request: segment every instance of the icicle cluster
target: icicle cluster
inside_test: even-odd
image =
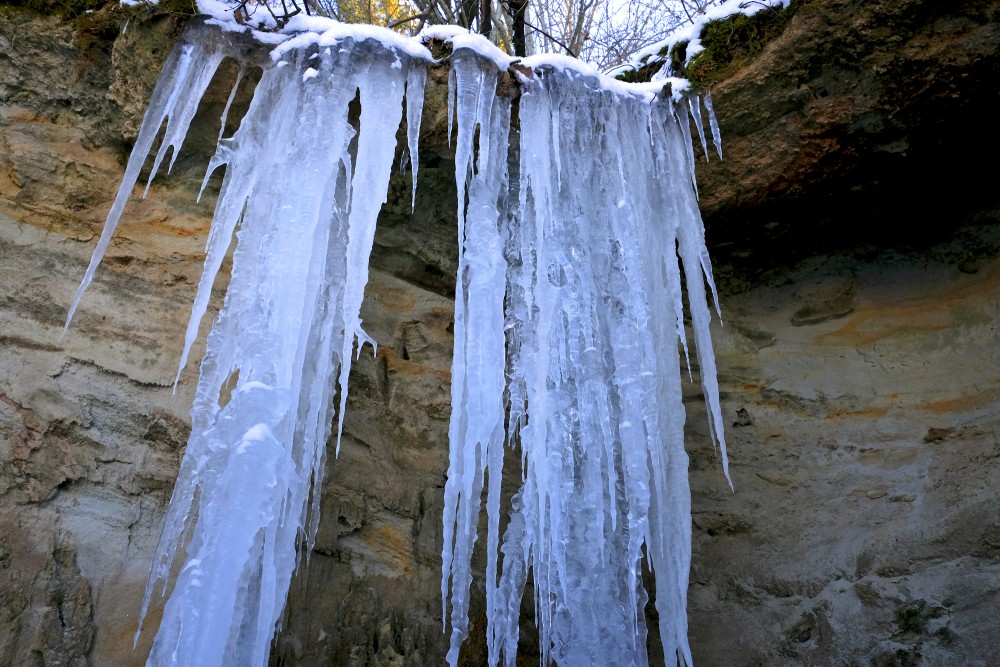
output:
[[[488,517],[486,586],[489,664],[515,664],[522,593],[531,570],[542,665],[645,665],[647,661],[642,557],[655,574],[661,637],[667,664],[692,664],[685,621],[691,525],[678,342],[687,353],[681,283],[683,270],[711,426],[725,454],[705,286],[712,278],[693,182],[694,162],[687,109],[669,99],[609,90],[598,79],[567,67],[538,66],[520,98],[520,153],[516,201],[507,217],[505,141],[509,120],[494,96],[496,73],[490,63],[456,58],[452,83],[457,92],[459,136],[456,150],[460,221],[466,204],[462,184],[470,182],[457,293],[450,468],[445,493],[443,595],[450,591],[452,630],[449,663],[454,665],[467,630],[471,558],[485,479]],[[500,488],[504,442],[520,447],[523,482],[511,501],[512,510],[502,543],[500,539]],[[470,169],[472,132],[479,125],[478,168]],[[498,324],[505,313],[506,358]],[[510,410],[504,433],[504,406]]]
[[[185,549],[188,557],[173,586],[149,660],[150,665],[265,665],[299,553],[310,551],[318,526],[318,498],[339,373],[341,425],[354,346],[370,340],[361,329],[360,310],[377,215],[385,198],[406,93],[410,151],[415,156],[427,64],[371,40],[344,39],[286,51],[279,61],[267,63],[246,116],[233,137],[221,139],[206,176],[225,164],[226,170],[206,250],[206,260],[186,336],[182,365],[186,359],[209,301],[211,288],[235,231],[238,240],[226,299],[209,335],[192,413],[192,430],[155,557],[143,606],[144,616],[157,580],[167,582],[177,549]],[[164,117],[170,119],[156,165],[170,144],[177,150],[205,89],[225,55],[234,55],[223,32],[194,29],[172,53],[151,102],[119,194],[80,292],[91,278]],[[358,94],[362,110],[358,131],[348,121],[348,106]],[[222,396],[235,380],[228,403]]]
[[[489,663],[515,664],[522,594],[531,575],[543,665],[646,665],[644,565],[656,575],[660,630],[667,664],[691,664],[685,612],[691,528],[679,347],[687,354],[682,289],[683,276],[712,432],[726,458],[705,288],[713,280],[696,199],[689,108],[708,157],[700,103],[602,80],[572,60],[525,61],[533,73],[521,82],[519,159],[510,160],[511,101],[496,94],[501,69],[509,61],[469,36],[447,31],[452,44],[448,125],[457,111],[456,167],[459,245],[448,479],[445,490],[442,601],[451,625],[449,664],[456,664],[468,627],[473,552],[485,489]],[[166,591],[178,550],[186,552],[150,655],[150,665],[265,665],[299,555],[311,549],[318,525],[318,495],[338,390],[338,444],[354,347],[372,341],[361,329],[360,313],[377,216],[385,198],[404,101],[415,193],[417,146],[428,53],[386,30],[335,27],[325,33],[309,32],[287,39],[267,57],[237,36],[196,24],[167,60],[97,248],[70,309],[67,326],[110,241],[141,168],[165,121],[166,130],[155,158],[154,176],[169,150],[176,156],[207,85],[226,56],[264,67],[250,107],[235,135],[220,140],[205,177],[226,166],[182,355],[183,369],[209,303],[211,289],[234,235],[237,239],[228,291],[208,338],[192,413],[192,430],[142,603],[144,616],[158,581]],[[521,484],[510,500],[510,518],[501,522],[504,449],[520,450]],[[712,139],[719,148],[718,127],[706,96]],[[361,119],[351,123],[348,106],[358,97]]]

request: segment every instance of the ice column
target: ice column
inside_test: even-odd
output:
[[[347,380],[355,345],[368,340],[361,328],[360,309],[377,215],[385,199],[408,76],[422,86],[424,66],[373,41],[346,41],[288,53],[265,72],[239,131],[220,146],[211,168],[226,164],[226,174],[215,217],[206,271],[199,288],[198,304],[204,303],[232,231],[240,226],[226,301],[210,333],[192,414],[193,429],[155,563],[154,577],[164,577],[184,531],[191,531],[188,560],[169,599],[150,660],[154,664],[265,665],[296,562],[300,537],[310,550],[318,522],[318,495],[333,412],[334,380],[339,375],[341,426],[347,395]],[[348,121],[348,105],[359,93],[362,112],[357,133]],[[232,399],[220,409],[221,387],[234,375],[237,379]],[[202,312],[193,313],[187,347]],[[407,105],[420,106],[422,98],[410,98]],[[198,517],[192,520],[197,490]]]
[[[705,285],[712,280],[691,174],[693,157],[686,109],[665,97],[608,90],[595,78],[570,68],[540,66],[525,84],[520,101],[519,203],[501,229],[508,266],[505,311],[507,346],[505,401],[509,404],[508,439],[521,449],[523,482],[515,493],[503,543],[499,580],[494,542],[500,504],[488,488],[487,598],[489,663],[515,664],[521,599],[530,569],[542,662],[564,665],[646,665],[644,558],[656,577],[660,629],[667,665],[692,664],[687,640],[686,597],[690,560],[691,513],[683,435],[680,352],[684,340],[683,271],[712,430],[725,451],[709,328],[710,314]],[[500,296],[489,260],[470,261],[470,248],[493,248],[496,192],[489,192],[489,204],[474,210],[475,174],[470,192],[456,326],[455,402],[452,424],[452,466],[446,491],[445,574],[452,573],[452,665],[464,633],[469,559],[484,476],[493,484],[503,459],[496,453],[496,375],[478,364],[499,363],[491,340],[488,353],[469,354],[474,307],[495,318]],[[462,128],[480,122],[480,153],[493,130],[475,83],[485,75],[456,66],[460,156]],[[472,211],[481,209],[485,225],[473,228]],[[470,379],[477,376],[485,389],[469,390]],[[476,276],[482,276],[481,291],[471,292]],[[485,146],[496,160],[492,139]],[[469,400],[473,390],[483,404]]]
[[[349,38],[302,40],[305,46],[287,49],[276,62],[267,61],[249,109],[235,135],[221,140],[208,169],[226,168],[206,251],[206,260],[183,350],[186,358],[208,304],[211,288],[235,231],[237,239],[230,282],[223,306],[209,334],[192,412],[192,430],[155,557],[143,607],[144,615],[158,580],[166,586],[179,548],[187,557],[175,580],[149,659],[149,665],[265,665],[299,554],[311,548],[316,532],[325,447],[331,432],[338,377],[342,420],[347,377],[355,347],[368,340],[361,328],[360,310],[377,215],[386,196],[405,92],[411,119],[419,119],[427,63],[375,40]],[[226,53],[212,46],[226,34],[202,29],[189,34],[167,64],[130,163],[119,199],[127,196],[164,114],[171,117],[166,140],[178,146],[215,67]],[[348,106],[359,95],[362,113],[356,128],[349,122]],[[117,201],[104,235],[108,237],[121,207]],[[410,132],[411,154],[416,157],[416,132]],[[103,236],[92,269],[107,244]]]
[[[445,610],[450,584],[452,631],[448,663],[457,664],[459,648],[467,633],[472,551],[476,540],[481,494],[486,478],[488,518],[487,547],[487,609],[495,608],[499,537],[500,489],[505,436],[503,400],[505,353],[503,300],[505,295],[506,267],[499,224],[507,188],[507,155],[510,109],[509,100],[497,98],[497,66],[466,49],[456,49],[452,56],[449,93],[457,99],[456,181],[458,186],[458,215],[459,265],[457,281],[452,374],[449,470],[445,489],[442,594]],[[497,655],[493,637],[489,639],[489,655]],[[478,146],[473,144],[478,127]]]

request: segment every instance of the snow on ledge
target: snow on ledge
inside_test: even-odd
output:
[[[650,100],[663,89],[665,84],[670,84],[675,101],[680,100],[680,94],[690,86],[686,80],[677,78],[662,79],[647,83],[626,83],[602,74],[598,69],[588,62],[566,55],[552,53],[535,55],[524,58],[511,57],[483,36],[458,26],[444,25],[436,25],[425,28],[416,38],[424,42],[431,40],[440,40],[451,44],[454,50],[463,49],[471,50],[484,59],[493,62],[500,71],[505,71],[515,64],[534,71],[550,68],[558,70],[575,72],[581,75],[595,78],[601,88],[623,95],[638,96]],[[518,76],[522,82],[530,78],[518,70]]]
[[[353,39],[357,41],[373,40],[381,43],[388,49],[402,52],[414,58],[433,62],[431,54],[418,40],[406,37],[387,28],[363,24],[342,23],[331,18],[299,14],[290,18],[283,26],[279,27],[272,16],[265,9],[258,8],[247,23],[241,23],[236,20],[233,6],[221,0],[196,0],[200,12],[210,17],[207,24],[216,26],[225,31],[247,33],[263,44],[274,47],[269,55],[275,63],[288,51],[313,45],[328,46],[345,39]]]
[[[703,14],[697,15],[693,22],[679,27],[665,38],[636,52],[630,62],[614,69],[609,74],[613,76],[629,71],[637,70],[647,64],[665,61],[666,57],[659,54],[667,54],[678,44],[687,42],[685,66],[696,55],[704,50],[700,38],[706,24],[740,14],[750,17],[763,10],[779,7],[787,7],[791,0],[727,0],[721,4],[711,7]]]
[[[501,72],[506,70],[518,59],[509,55],[483,36],[458,26],[448,25],[435,25],[426,27],[415,39],[425,42],[434,39],[450,43],[453,49],[468,49],[473,51],[483,58],[493,62]]]
[[[388,49],[402,52],[415,59],[434,63],[433,57],[425,45],[428,41],[439,40],[451,44],[453,49],[467,49],[493,64],[503,73],[517,63],[533,71],[549,68],[572,72],[595,78],[601,88],[622,95],[637,96],[650,101],[669,84],[672,100],[679,102],[691,86],[684,78],[657,76],[647,83],[626,83],[600,71],[590,63],[563,54],[539,54],[524,58],[510,56],[483,36],[458,26],[436,25],[425,27],[416,37],[407,37],[387,28],[363,24],[342,23],[331,18],[299,14],[292,17],[280,28],[269,13],[259,7],[247,23],[236,22],[233,6],[222,0],[196,0],[199,11],[210,17],[205,23],[230,32],[250,33],[258,42],[271,47],[270,59],[277,63],[289,51],[316,45],[324,48],[344,39],[379,41]],[[704,16],[713,18],[726,7],[747,4],[745,0],[729,0]],[[656,53],[662,46],[654,45],[642,51],[637,57]],[[768,5],[786,4],[791,0],[762,0]],[[529,78],[519,70],[518,77],[523,81]]]
[[[315,44],[321,47],[330,46],[339,41],[350,38],[358,42],[369,40],[377,41],[390,50],[403,52],[413,58],[430,62],[434,60],[428,50],[417,40],[406,37],[387,28],[363,24],[350,24],[323,17],[296,15],[280,31],[289,37],[271,52],[271,58],[275,61],[290,50],[306,47]]]
[[[649,82],[637,83],[623,82],[599,71],[595,66],[577,58],[561,54],[539,54],[522,59],[520,63],[536,71],[547,68],[576,72],[581,75],[596,78],[601,89],[627,96],[638,96],[650,101],[663,90],[669,84],[672,98],[676,103],[680,101],[691,84],[685,79],[674,77],[657,77]]]

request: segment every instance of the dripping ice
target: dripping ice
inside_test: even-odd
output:
[[[452,373],[449,471],[445,489],[442,606],[447,609],[449,585],[451,589],[451,638],[447,661],[456,665],[459,648],[468,631],[468,594],[472,579],[471,561],[480,510],[480,498],[486,478],[488,518],[487,609],[496,608],[497,547],[499,538],[500,485],[504,454],[504,407],[505,329],[504,324],[505,262],[500,228],[501,210],[507,185],[507,144],[510,120],[510,105],[496,96],[498,70],[466,48],[453,51],[449,98],[457,101],[458,136],[455,144],[459,250]],[[476,126],[479,130],[478,152],[474,156],[473,143]],[[490,637],[491,656],[495,639]]]
[[[149,107],[121,187],[88,271],[70,309],[70,319],[106,248],[162,122],[167,118],[167,130],[155,159],[157,168],[169,145],[176,156],[201,97],[222,60],[228,56],[263,66],[263,73],[245,117],[233,137],[221,137],[205,178],[224,165],[225,174],[208,238],[205,262],[185,339],[181,364],[187,360],[223,259],[235,234],[232,272],[224,303],[209,332],[192,410],[192,430],[155,555],[143,604],[144,617],[158,582],[166,589],[179,548],[188,554],[170,591],[148,665],[265,665],[299,555],[311,551],[318,524],[318,497],[339,388],[338,439],[347,398],[347,379],[356,347],[368,341],[359,316],[377,214],[385,199],[405,93],[410,122],[418,125],[426,70],[425,60],[370,38],[318,38],[271,56],[238,36],[197,24],[170,55]],[[348,121],[348,106],[358,94],[363,112],[356,128]],[[417,132],[409,131],[409,149],[415,166]],[[221,395],[235,381],[228,403]]]
[[[454,110],[459,247],[448,476],[445,491],[441,594],[452,665],[468,632],[477,526],[485,491],[487,644],[489,664],[515,664],[522,594],[531,573],[543,664],[646,664],[643,559],[656,578],[660,632],[667,664],[692,664],[686,629],[686,595],[690,556],[690,512],[679,347],[688,355],[682,293],[684,283],[711,427],[727,465],[709,323],[708,291],[715,293],[694,186],[693,122],[707,158],[706,133],[722,157],[719,133],[710,97],[703,98],[711,133],[705,132],[699,103],[601,79],[588,67],[553,57],[524,61],[533,74],[522,79],[518,135],[511,136],[511,100],[496,95],[498,78],[508,59],[456,30],[447,32],[453,41],[448,124]],[[318,523],[318,492],[336,413],[337,445],[343,428],[352,358],[366,341],[360,314],[377,215],[385,197],[404,99],[415,199],[422,95],[429,53],[368,29],[305,33],[288,39],[269,55],[240,36],[196,25],[168,59],[90,266],[71,305],[67,326],[96,270],[164,120],[167,126],[154,164],[177,155],[206,86],[226,56],[264,68],[249,109],[234,136],[221,138],[205,177],[226,166],[181,357],[184,366],[208,306],[211,289],[232,240],[237,237],[230,287],[208,337],[192,412],[192,432],[154,559],[143,607],[144,616],[158,583],[171,590],[148,664],[265,665],[299,555],[311,549]],[[500,492],[506,453],[521,464],[521,485],[508,503]],[[362,112],[356,125],[348,121],[348,106],[358,93]],[[180,548],[188,558],[170,587],[170,572]],[[235,382],[228,403],[219,398]]]
[[[486,559],[487,648],[489,664],[515,664],[521,602],[530,570],[542,665],[646,665],[644,560],[656,577],[659,627],[666,664],[692,665],[686,618],[691,526],[679,345],[687,352],[681,282],[685,284],[712,433],[725,463],[725,444],[711,340],[706,282],[716,296],[694,186],[694,163],[689,108],[707,155],[700,104],[640,90],[624,91],[597,78],[588,68],[552,59],[524,61],[535,69],[520,97],[517,177],[508,189],[508,107],[496,98],[497,67],[456,48],[450,80],[457,124],[456,158],[461,254],[457,280],[449,470],[445,492],[442,596],[450,601],[450,665],[455,665],[467,632],[472,559],[484,486],[487,512]],[[501,539],[500,487],[505,447],[520,448],[522,482],[510,502],[510,519]],[[706,100],[713,142],[721,154],[721,143],[710,98]],[[479,156],[473,156],[472,136],[479,127]],[[505,276],[496,270],[504,257]]]

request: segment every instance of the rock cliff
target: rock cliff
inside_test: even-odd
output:
[[[990,187],[996,173],[975,158],[995,156],[1000,134],[990,122],[1000,115],[1000,3],[971,2],[811,0],[795,3],[754,56],[723,63],[712,87],[727,156],[699,165],[699,183],[726,323],[715,332],[736,493],[729,491],[710,443],[697,381],[689,385],[687,403],[695,527],[690,609],[692,645],[699,665],[846,664],[991,664],[1000,590],[1000,506],[992,497],[1000,479],[1000,351],[1000,198]],[[227,90],[220,84],[204,104],[173,174],[132,204],[70,331],[60,338],[67,305],[93,248],[161,62],[184,21],[174,16],[125,23],[106,7],[81,23],[3,4],[0,15],[0,371],[0,665],[142,665],[152,633],[131,645],[148,564],[187,434],[196,367],[185,370],[175,393],[170,391],[212,207],[195,192]],[[410,215],[407,176],[401,175],[383,211],[363,317],[380,350],[355,366],[343,450],[329,461],[318,545],[295,581],[273,661],[284,665],[439,665],[444,648],[439,603],[440,514],[447,453],[453,276],[455,271],[453,161],[442,134],[445,79],[438,73],[428,85],[416,214]],[[464,659],[481,665],[474,637]]]

